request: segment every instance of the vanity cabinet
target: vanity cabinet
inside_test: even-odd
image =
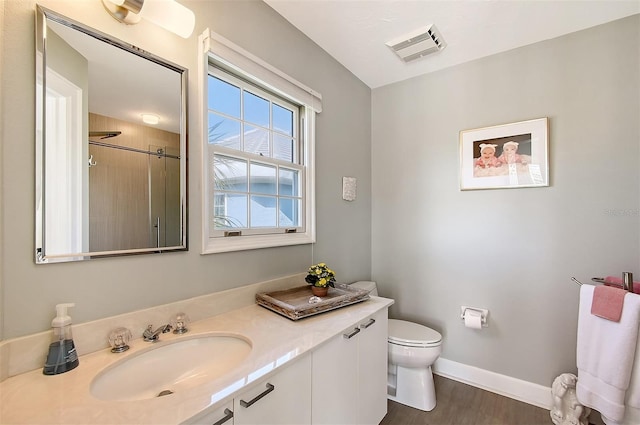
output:
[[[197,416],[183,423],[191,425],[283,425],[287,424],[342,425],[352,424],[363,425],[380,424],[387,411],[387,354],[388,312],[385,308],[364,319],[353,323],[328,341],[277,369],[275,374],[247,385],[225,405]],[[278,364],[268,364],[255,372],[274,369]]]
[[[346,328],[343,332],[315,350],[312,359],[312,424],[379,424],[387,412],[387,345],[388,323],[387,309],[384,309],[366,319]]]
[[[316,424],[379,424],[386,411],[387,310],[394,300],[373,296],[368,301],[295,322],[290,322],[275,313],[257,305],[246,306],[191,323],[191,333],[185,336],[171,334],[164,337],[168,346],[180,340],[221,335],[236,335],[252,342],[251,352],[235,367],[223,357],[224,376],[213,377],[211,382],[182,387],[174,394],[159,398],[125,402],[96,399],[91,390],[94,380],[104,371],[130,358],[137,359],[150,348],[136,340],[128,353],[116,355],[106,348],[81,356],[81,367],[53,378],[42,375],[42,369],[24,370],[0,382],[0,423],[65,425],[71,423],[113,423],[115,411],[118,423],[149,425],[161,423],[192,425],[280,424],[285,425]],[[39,335],[6,344],[15,363],[23,363],[19,368],[36,362],[36,357],[28,347],[41,345],[43,337]],[[62,387],[75,389],[62,397],[46,397]],[[197,308],[209,308],[211,301],[207,297]],[[350,338],[342,336],[353,332],[356,327],[359,331]],[[94,345],[93,338],[85,338],[85,343]]]

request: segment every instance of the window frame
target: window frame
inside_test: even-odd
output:
[[[307,87],[221,36],[207,29],[200,37],[201,45],[199,75],[201,87],[199,92],[203,134],[202,151],[202,254],[205,254],[314,243],[316,237],[315,208],[315,116],[322,110],[320,94]],[[298,135],[301,152],[299,154],[300,164],[281,162],[283,166],[292,168],[303,167],[304,172],[301,176],[301,188],[304,213],[301,218],[304,228],[293,233],[282,233],[254,234],[249,231],[239,236],[210,236],[213,223],[213,192],[210,187],[213,183],[213,169],[209,167],[208,124],[208,81],[211,65],[239,79],[244,80],[264,91],[300,107],[298,118]],[[247,152],[236,151],[244,157],[253,155]],[[225,150],[216,148],[213,152]],[[230,156],[234,156],[232,152],[227,151]]]
[[[300,129],[304,124],[300,116],[302,107],[241,79],[210,63],[209,68],[209,76],[235,87],[239,88],[239,107],[244,110],[244,93],[248,93],[266,100],[270,105],[275,105],[292,112],[293,122],[292,134],[288,136],[275,128],[273,124],[272,108],[270,107],[270,119],[267,127],[246,120],[246,116],[241,112],[239,117],[228,115],[223,112],[209,110],[209,114],[213,113],[223,118],[238,122],[240,126],[240,144],[238,148],[212,143],[206,144],[207,156],[207,164],[212,165],[214,156],[223,156],[250,164],[248,168],[248,186],[246,191],[223,190],[217,191],[215,187],[211,188],[213,193],[209,192],[210,198],[214,199],[213,211],[215,216],[215,200],[219,194],[240,195],[247,195],[247,213],[246,222],[251,223],[251,199],[255,196],[263,196],[276,198],[278,205],[281,200],[291,199],[295,202],[300,201],[301,207],[297,219],[298,225],[282,226],[279,222],[278,208],[275,215],[276,225],[262,227],[256,226],[233,228],[216,228],[210,225],[209,237],[222,237],[227,232],[241,231],[244,236],[260,234],[273,234],[282,233],[286,230],[297,232],[304,232],[306,225],[304,213],[306,207],[304,203],[305,189],[304,182],[306,178],[307,167],[303,164],[304,140],[300,135]],[[297,195],[277,194],[265,194],[251,190],[251,165],[261,165],[272,167],[277,170],[291,170],[297,172],[300,177],[298,181],[300,187]],[[269,149],[269,155],[265,156],[251,151],[247,151],[243,143],[246,132],[246,125],[256,127],[268,132],[271,143]],[[292,161],[281,160],[273,155],[274,140],[275,136],[284,136],[293,140],[292,153]],[[214,172],[214,179],[219,175]],[[281,188],[279,183],[276,188]],[[278,178],[280,174],[276,171]]]

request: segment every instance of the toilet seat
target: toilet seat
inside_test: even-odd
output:
[[[439,346],[442,342],[442,337],[440,333],[428,327],[415,323],[401,320],[389,319],[388,328],[388,342],[392,344],[410,347],[422,347],[422,348]]]

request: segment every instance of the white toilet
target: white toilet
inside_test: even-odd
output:
[[[425,411],[431,411],[436,405],[435,389],[431,367],[442,351],[442,335],[436,331],[420,324],[401,320],[389,319],[388,342],[388,398],[405,405]],[[370,295],[378,296],[376,282],[360,281],[352,284],[353,286],[370,291]]]

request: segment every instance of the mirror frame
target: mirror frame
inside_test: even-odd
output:
[[[36,4],[35,75],[36,90],[35,113],[36,136],[35,193],[35,264],[42,264],[87,260],[98,258],[188,250],[187,237],[188,230],[187,221],[187,110],[188,70],[132,45],[107,35],[44,7]],[[45,163],[44,154],[46,139],[45,125],[46,109],[46,67],[47,59],[46,38],[48,21],[53,21],[94,38],[98,40],[177,72],[180,77],[181,92],[180,101],[180,218],[181,245],[175,246],[127,249],[109,251],[89,252],[57,253],[51,254],[47,252],[45,232],[46,214],[46,206],[44,201],[45,183]],[[38,85],[39,81],[42,81],[40,89]],[[42,206],[38,206],[40,198]]]

